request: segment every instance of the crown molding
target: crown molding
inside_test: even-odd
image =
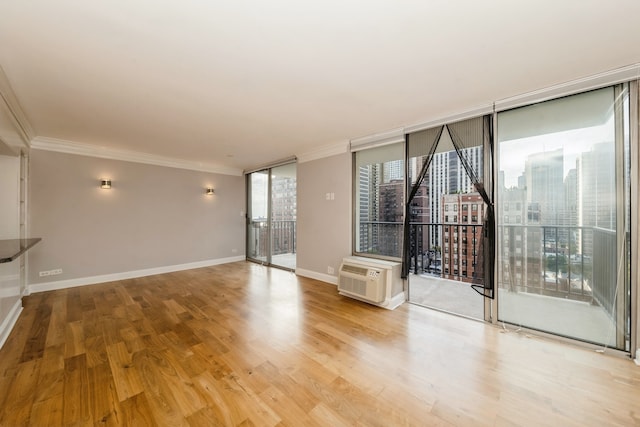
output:
[[[548,87],[496,101],[495,102],[495,111],[501,111],[565,96],[597,89],[629,81],[640,79],[640,63],[630,65],[615,69]]]
[[[97,146],[59,139],[39,136],[31,140],[31,148],[36,149],[92,157],[138,163],[174,168],[236,176],[242,176],[242,170],[234,168],[212,165],[203,163],[165,157],[144,153],[126,150],[113,149],[102,146]]]
[[[313,150],[298,154],[297,157],[299,163],[303,163],[328,157],[345,153],[349,151],[348,149],[349,145],[347,141],[338,143],[319,147]]]
[[[360,150],[404,141],[404,134],[405,136],[404,128],[398,128],[375,134],[352,139],[350,141],[350,145],[351,151],[356,151]]]
[[[479,117],[493,112],[493,105],[488,104],[457,113],[441,117],[417,124],[405,127],[404,132],[408,134],[440,126],[457,122],[468,119]]]

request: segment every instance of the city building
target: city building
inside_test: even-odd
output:
[[[481,244],[483,233],[483,222],[485,207],[482,197],[477,193],[443,195],[441,203],[443,211],[441,216],[444,218],[443,227],[442,255],[443,263],[442,278],[472,283],[476,277],[481,277],[483,270],[481,256]]]

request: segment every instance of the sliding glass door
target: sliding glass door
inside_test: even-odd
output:
[[[296,219],[297,215],[296,194],[296,163],[290,163],[283,165],[247,174],[248,199],[247,204],[247,258],[254,261],[287,269],[294,270],[296,266]]]
[[[414,303],[477,319],[485,319],[484,283],[489,283],[485,275],[488,271],[483,262],[489,259],[483,244],[488,215],[488,206],[485,202],[491,194],[484,191],[488,180],[485,176],[486,161],[484,154],[491,133],[490,116],[485,116],[413,133],[408,135],[408,167],[410,190],[405,236],[408,241],[407,277],[409,281],[409,300]]]
[[[629,161],[629,106],[627,85],[619,85],[498,113],[498,174],[498,319],[508,323],[628,351],[630,302],[629,281],[630,242]]]
[[[269,203],[269,170],[255,172],[247,175],[248,196],[247,207],[247,257],[252,260],[264,263],[269,263],[270,234],[268,231],[268,225],[270,208]]]

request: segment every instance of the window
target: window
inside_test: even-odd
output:
[[[522,259],[516,264],[525,274],[517,273],[518,286],[506,275],[498,275],[498,287],[513,292],[498,305],[498,319],[524,326],[628,351],[629,317],[629,232],[630,122],[637,128],[637,117],[631,117],[628,84],[620,84],[534,104],[498,113],[497,132],[498,172],[504,180],[496,200],[521,200],[516,203],[517,215],[504,216],[504,222],[497,224],[498,229],[508,233],[520,229],[522,240],[499,241],[498,265],[512,265],[512,253]],[[543,305],[533,314],[530,294],[544,294]],[[581,312],[572,301],[593,301],[588,312]],[[563,314],[555,320],[551,315],[541,320],[540,308]],[[591,327],[573,329],[570,325],[587,324]]]
[[[355,153],[355,219],[356,225],[355,229],[354,252],[364,254],[379,255],[400,258],[402,253],[404,189],[404,143],[395,143],[390,145],[360,150]]]

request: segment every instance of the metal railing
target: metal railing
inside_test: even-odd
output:
[[[396,257],[402,257],[403,226],[403,222],[360,221],[359,226],[358,245],[356,252]]]
[[[496,277],[498,287],[508,290],[590,302],[601,305],[610,316],[614,316],[616,304],[617,264],[616,234],[613,230],[584,226],[538,225],[516,225],[497,226],[497,251],[498,269]],[[431,275],[461,281],[472,281],[474,273],[481,274],[480,246],[482,235],[482,224],[410,223],[409,270],[415,275]],[[398,222],[360,221],[358,241],[360,252],[398,257],[402,255],[403,224]]]
[[[271,227],[268,226],[269,222],[265,220],[263,221],[253,221],[250,223],[251,233],[250,239],[253,247],[251,256],[255,258],[265,257],[268,252],[269,241],[271,241],[271,255],[292,254],[296,253],[297,247],[297,238],[296,230],[297,222],[294,220],[274,220],[270,222]]]
[[[410,258],[410,271],[414,274],[420,274],[433,275],[454,280],[470,282],[476,277],[482,276],[482,269],[480,261],[480,244],[482,236],[482,225],[476,224],[411,223],[409,248]]]
[[[615,231],[599,228],[594,228],[593,233],[594,237],[593,242],[593,255],[594,259],[593,280],[592,290],[594,299],[604,308],[611,318],[615,319],[616,307],[616,287],[618,275],[617,273],[619,262],[617,252],[617,239]]]

